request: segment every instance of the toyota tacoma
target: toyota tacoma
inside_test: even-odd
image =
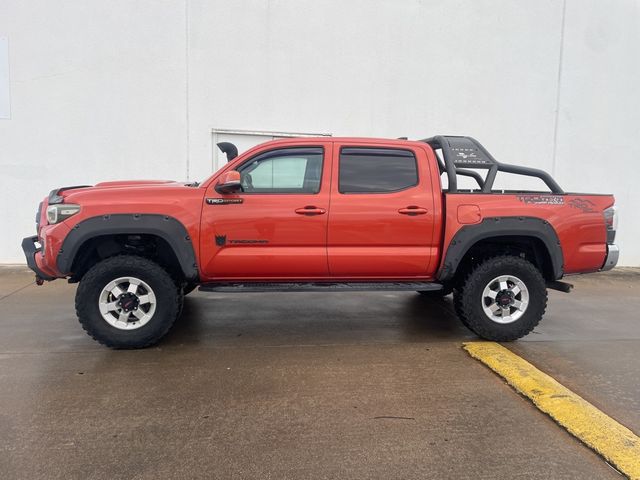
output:
[[[443,296],[453,292],[453,305],[461,322],[481,338],[508,342],[533,331],[546,310],[548,288],[568,292],[572,286],[560,280],[566,275],[607,270],[615,266],[619,255],[615,240],[617,218],[612,195],[566,193],[545,171],[498,162],[482,145],[471,137],[438,136],[422,140],[349,138],[295,138],[266,142],[240,155],[231,143],[218,144],[229,162],[201,184],[167,181],[118,181],[54,189],[38,206],[36,235],[23,239],[22,247],[38,284],[63,277],[78,285],[74,302],[81,326],[97,341],[112,348],[140,348],[159,342],[180,315],[184,296],[197,287],[204,292],[290,292],[415,291],[427,296]],[[544,191],[494,189],[496,177],[504,173],[534,177],[546,185]],[[462,189],[462,177],[474,185]]]

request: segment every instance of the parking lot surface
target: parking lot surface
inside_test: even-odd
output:
[[[32,284],[32,275],[22,267],[0,268],[0,478],[341,478],[533,478],[576,479],[621,478],[615,470],[462,350],[461,343],[476,339],[456,320],[450,299],[430,300],[413,293],[191,294],[186,300],[183,316],[160,346],[140,351],[112,351],[93,342],[78,325],[73,308],[74,286],[59,280],[39,288]],[[636,432],[640,432],[640,271],[623,269],[607,273],[567,279],[577,286],[570,295],[550,291],[548,314],[530,336],[506,346]]]

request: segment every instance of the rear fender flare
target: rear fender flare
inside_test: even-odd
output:
[[[469,250],[478,242],[484,239],[503,236],[520,236],[536,238],[542,241],[546,248],[551,260],[554,279],[562,279],[564,264],[563,255],[560,241],[554,228],[548,221],[535,217],[488,217],[478,224],[464,226],[455,234],[450,243],[440,269],[437,274],[438,281],[444,282],[452,279],[455,275],[459,265]]]

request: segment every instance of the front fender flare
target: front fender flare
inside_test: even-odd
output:
[[[173,217],[156,214],[114,214],[87,218],[74,226],[66,237],[56,259],[58,270],[65,275],[70,275],[74,260],[82,245],[88,240],[101,236],[120,234],[148,234],[155,235],[165,240],[172,249],[176,256],[186,279],[192,281],[197,281],[199,277],[195,253],[190,236],[182,223]]]

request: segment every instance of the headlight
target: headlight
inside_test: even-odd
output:
[[[80,211],[80,206],[73,204],[57,204],[48,206],[47,211],[47,219],[49,224],[55,224],[65,220]]]

